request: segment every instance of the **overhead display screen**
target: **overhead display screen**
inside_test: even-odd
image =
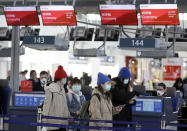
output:
[[[137,98],[136,101],[136,105],[132,107],[133,113],[134,111],[139,112],[152,112],[161,113],[162,111],[162,99],[144,98]]]
[[[73,6],[40,6],[41,14],[43,22],[43,25],[77,25],[77,24],[74,8]]]
[[[142,25],[179,25],[179,20],[177,4],[141,4],[140,7],[140,12]]]
[[[100,12],[102,25],[138,25],[137,16],[136,8],[135,5],[100,5],[99,8],[100,8]]]
[[[25,7],[4,7],[4,11],[7,23],[10,26],[14,26],[18,25],[16,26],[23,25],[40,25],[38,16],[37,12],[36,7],[27,7],[23,6]]]

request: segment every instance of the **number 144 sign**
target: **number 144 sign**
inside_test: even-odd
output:
[[[156,47],[155,42],[156,44],[156,39],[152,38],[120,38],[120,45],[118,45],[122,48],[154,48]]]

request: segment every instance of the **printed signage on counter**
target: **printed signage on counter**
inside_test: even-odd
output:
[[[136,8],[135,5],[99,5],[100,9],[101,21],[103,25],[138,25],[137,16]]]
[[[169,65],[165,65],[164,68],[165,71],[163,73],[163,80],[174,81],[178,78],[180,78],[181,74],[181,66],[178,65],[178,66]]]
[[[36,7],[4,7],[4,11],[7,23],[9,26],[13,26],[26,25],[40,25],[38,16],[37,12]]]
[[[183,60],[180,58],[174,58],[170,59],[169,58],[165,59],[162,59],[163,76],[163,78],[164,84],[165,82],[167,86],[172,87],[177,78],[180,78],[182,75],[182,68]]]
[[[140,7],[140,12],[142,25],[179,25],[179,20],[177,4],[141,4]]]
[[[43,21],[43,25],[77,25],[77,23],[75,14],[73,6],[40,6],[42,19]]]

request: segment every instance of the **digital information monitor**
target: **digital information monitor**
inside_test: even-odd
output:
[[[74,8],[73,6],[40,6],[41,13],[43,24],[44,25],[72,25],[77,25],[77,24]]]
[[[37,7],[27,7],[23,6],[25,7],[4,7],[4,11],[7,23],[7,25],[12,26],[30,25],[40,25],[38,15],[36,8]]]
[[[140,7],[140,12],[142,25],[179,25],[179,20],[178,9],[177,4],[141,4]]]
[[[101,21],[102,25],[138,25],[137,16],[136,8],[135,5],[100,5],[99,8],[100,9]]]
[[[148,112],[161,113],[162,111],[162,99],[154,98],[137,98],[136,101],[136,105],[134,106],[132,106],[132,111],[135,112]]]
[[[19,92],[21,93],[14,93],[14,106],[18,106],[31,107],[36,107],[42,103],[43,103],[43,102],[45,98],[45,94],[43,93],[44,94],[40,93],[23,93]]]

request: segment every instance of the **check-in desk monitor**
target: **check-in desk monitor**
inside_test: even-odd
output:
[[[9,114],[18,115],[35,115],[33,116],[37,115],[38,112],[37,107],[40,103],[43,103],[45,96],[44,92],[14,92],[13,95],[13,106],[10,106],[9,109]],[[21,128],[22,130],[23,131],[37,131],[37,127],[35,126],[23,125],[9,124],[9,131],[20,131]],[[26,117],[24,118],[14,117],[10,117],[9,120],[16,121],[24,122],[26,121],[32,123],[37,123],[37,118],[35,118],[31,119]]]
[[[140,97],[136,99],[136,105],[132,106],[132,121],[145,122],[161,122],[162,117],[163,113],[163,100],[162,98],[154,97]],[[157,125],[142,125],[142,127],[149,128],[159,128],[160,130],[160,126],[159,124]]]
[[[147,112],[149,115],[149,113],[153,114],[151,113],[155,113],[159,114],[162,113],[162,99],[160,98],[137,98],[136,101],[136,105],[132,107],[132,109],[133,113],[137,114],[142,113],[140,114],[145,113],[145,116]]]
[[[141,95],[145,95],[146,93],[146,91],[145,86],[137,85],[135,86],[133,86],[133,91],[135,91],[139,93]]]
[[[167,123],[172,121],[176,121],[177,119],[177,113],[175,112],[173,112],[173,108],[172,99],[171,97],[138,97],[136,100],[136,105],[132,106],[132,121],[147,122],[156,122],[158,123],[162,121],[160,120],[165,120],[166,122]],[[157,125],[153,125],[149,124],[151,125],[144,125],[144,127],[151,128],[161,128],[159,124]]]
[[[45,99],[45,95],[44,93],[36,92],[26,93],[20,92],[16,92],[14,93],[13,102],[14,106],[18,106],[22,107],[20,106],[29,107],[36,107],[42,103],[43,103],[44,99]]]

